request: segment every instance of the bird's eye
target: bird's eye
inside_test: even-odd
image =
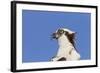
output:
[[[62,33],[60,34],[64,33],[64,30],[59,29],[58,32],[58,33]]]

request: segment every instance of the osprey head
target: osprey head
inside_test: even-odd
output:
[[[64,28],[59,28],[61,29],[55,30],[57,31],[53,33],[52,36],[53,39],[58,39],[63,35],[65,35],[72,44],[74,44],[74,42],[75,32],[72,31],[68,29]]]

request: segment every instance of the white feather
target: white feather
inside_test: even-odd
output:
[[[58,41],[59,47],[57,55],[54,59],[53,57],[53,61],[56,61],[62,57],[64,57],[68,60],[79,60],[80,59],[80,55],[75,49],[71,43],[68,39],[68,36],[67,38],[65,34],[64,34],[60,37],[59,37]],[[71,31],[68,29],[60,28],[63,29],[65,31],[70,32],[70,34],[72,33],[76,33],[72,31]],[[71,54],[68,53],[71,52]]]

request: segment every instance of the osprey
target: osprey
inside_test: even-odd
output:
[[[56,39],[58,42],[59,47],[58,50],[57,54],[54,58],[53,57],[51,61],[66,61],[79,60],[80,59],[80,55],[75,48],[74,42],[75,36],[75,32],[72,31],[68,29],[64,28],[61,28],[59,29],[55,32],[52,34],[52,38]]]

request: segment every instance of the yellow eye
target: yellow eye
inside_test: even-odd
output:
[[[60,34],[64,33],[64,30],[59,29],[58,32],[58,33],[62,33]]]

